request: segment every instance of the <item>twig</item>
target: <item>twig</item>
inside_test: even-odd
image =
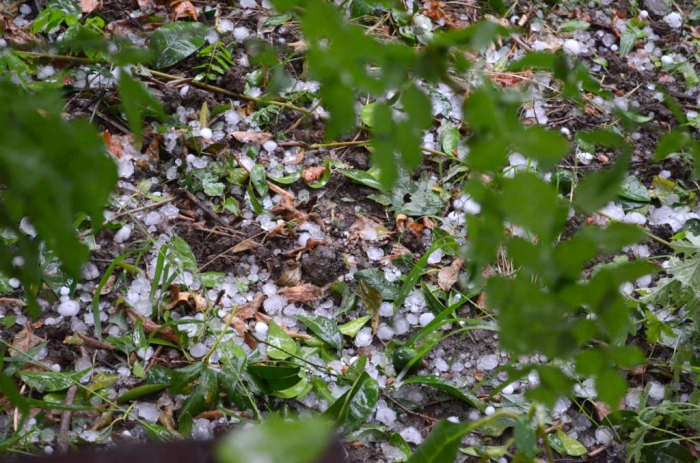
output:
[[[102,227],[103,227],[112,222],[120,219],[127,216],[130,216],[134,213],[154,208],[159,207],[167,203],[171,202],[176,198],[172,197],[143,206],[138,207],[116,215],[107,220],[103,222]],[[93,232],[92,228],[86,230],[78,235],[79,238],[83,238],[89,235]]]
[[[70,430],[72,417],[72,411],[66,410],[61,413],[60,439],[57,443],[57,454],[62,455],[67,454],[69,449],[68,440],[68,435]],[[70,386],[66,394],[65,403],[69,405],[73,404],[77,391],[78,386],[74,384],[75,385]]]

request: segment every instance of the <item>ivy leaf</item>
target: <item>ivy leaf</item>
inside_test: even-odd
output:
[[[329,318],[318,315],[311,314],[305,316],[301,315],[297,315],[296,318],[303,322],[309,329],[321,339],[339,351],[342,349],[343,341],[343,336],[336,323],[329,319]]]
[[[274,359],[283,360],[297,353],[296,344],[293,339],[272,320],[269,323],[268,340],[269,345],[267,351],[267,355]]]
[[[201,47],[205,44],[206,28],[202,23],[196,22],[177,22],[159,27],[152,35],[149,47],[156,61],[155,64],[156,69],[162,69],[175,65],[197,51]]]

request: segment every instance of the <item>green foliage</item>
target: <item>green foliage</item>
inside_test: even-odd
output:
[[[194,67],[200,72],[194,78],[195,81],[214,81],[225,74],[234,64],[231,52],[222,42],[215,42],[200,50],[197,54],[198,58],[205,60],[205,62]]]
[[[38,262],[40,243],[45,242],[73,278],[80,277],[80,265],[88,259],[88,248],[76,238],[74,221],[80,213],[89,214],[94,229],[99,229],[102,222],[102,209],[107,203],[109,193],[117,178],[115,163],[107,156],[105,146],[94,128],[85,120],[66,121],[61,114],[63,103],[55,93],[39,92],[30,97],[17,87],[5,81],[0,81],[0,99],[5,102],[0,109],[0,137],[4,140],[0,149],[0,185],[5,185],[0,204],[0,227],[14,235],[10,242],[0,242],[0,270],[7,275],[17,276],[24,283],[28,297],[34,295],[41,279]],[[26,216],[36,230],[37,239],[20,230],[17,223]]]
[[[205,44],[206,27],[202,23],[196,22],[177,22],[160,27],[152,34],[149,48],[155,58],[154,64],[157,70],[173,66],[194,53]]]

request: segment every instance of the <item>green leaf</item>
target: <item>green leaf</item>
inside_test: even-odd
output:
[[[136,146],[140,146],[144,110],[150,110],[162,120],[164,115],[162,104],[148,88],[142,83],[134,79],[125,72],[122,72],[119,81],[119,93],[122,101],[122,105],[130,129],[134,136]]]
[[[162,69],[175,65],[197,51],[201,47],[205,44],[206,28],[203,23],[195,22],[176,22],[159,27],[151,36],[149,47],[155,58],[155,65],[156,69]]]
[[[271,319],[269,325],[268,337],[267,341],[269,344],[267,351],[268,356],[274,359],[283,360],[295,354],[297,350],[295,341]]]
[[[279,419],[274,419],[257,426],[231,434],[216,445],[214,452],[217,461],[232,463],[247,463],[264,461],[268,463],[305,463],[321,459],[324,452],[330,445],[334,431],[327,421],[317,419],[313,420],[289,422]]]
[[[300,170],[285,176],[281,177],[276,177],[271,175],[267,175],[267,178],[271,181],[282,184],[291,184],[297,181],[301,178],[302,171]]]
[[[451,421],[443,420],[438,423],[425,440],[416,450],[408,461],[408,463],[442,463],[455,461],[457,451],[463,437],[475,427],[472,423],[452,423]]]
[[[688,448],[676,441],[672,441],[654,445],[645,445],[642,450],[643,461],[647,462],[668,463],[681,463],[693,461],[696,459]]]
[[[397,298],[401,289],[398,283],[394,282],[389,282],[386,278],[383,272],[375,268],[371,268],[369,269],[361,270],[355,273],[354,276],[355,280],[359,282],[364,281],[370,286],[378,290],[382,294],[382,299],[390,301]]]
[[[531,419],[527,414],[519,416],[514,428],[514,441],[518,454],[527,462],[532,462],[538,450],[537,445],[537,437]]]
[[[624,198],[632,201],[643,202],[651,202],[651,196],[646,188],[635,176],[627,176],[621,185],[619,195]]]
[[[251,170],[250,175],[250,179],[257,193],[258,197],[264,197],[268,192],[268,186],[266,176],[265,168],[259,164],[255,164]]]
[[[586,176],[580,182],[574,197],[575,204],[587,213],[592,213],[606,205],[609,201],[613,200],[618,193],[621,184],[625,177],[629,160],[629,153],[622,154],[610,170],[595,172]]]
[[[372,173],[368,171],[364,171],[355,169],[347,169],[339,168],[335,170],[335,171],[343,175],[352,181],[378,190],[382,190],[382,185],[376,176]]]
[[[362,122],[369,127],[374,127],[374,114],[376,103],[370,103],[363,106],[360,111],[360,117]]]
[[[343,335],[335,322],[328,318],[318,315],[311,314],[305,316],[301,315],[297,315],[296,318],[303,322],[310,330],[325,342],[329,344],[337,350],[342,350],[343,340]]]
[[[568,435],[560,429],[558,429],[556,434],[548,434],[547,436],[550,446],[557,452],[562,455],[575,456],[582,456],[588,453],[587,448],[578,441]]]
[[[18,373],[19,377],[31,388],[39,392],[51,392],[64,390],[78,383],[80,379],[89,373],[90,369],[74,372],[39,371],[28,371],[20,370]]]
[[[216,403],[218,399],[219,391],[218,383],[216,373],[208,368],[202,370],[197,380],[197,385],[193,390],[191,394],[184,402],[179,412],[180,416],[189,415],[193,417],[204,411],[210,410]]]
[[[130,402],[139,398],[147,396],[154,393],[162,391],[168,388],[168,384],[146,384],[141,386],[138,386],[120,395],[117,399],[117,403],[121,403]]]
[[[300,367],[292,365],[286,362],[264,363],[250,364],[246,367],[248,371],[265,382],[272,392],[287,389],[297,384],[302,379],[299,377]]]
[[[40,280],[40,273],[38,269],[39,242],[44,241],[62,263],[64,270],[75,278],[80,278],[81,266],[88,258],[88,250],[76,237],[74,219],[82,212],[92,217],[102,217],[102,211],[117,180],[117,170],[95,128],[85,119],[66,120],[62,115],[64,102],[60,95],[40,91],[29,95],[7,80],[0,79],[0,140],[0,184],[5,186],[0,207],[0,229],[17,230],[16,225],[24,217],[28,217],[36,230],[39,240],[32,240],[23,233],[17,232],[18,242],[11,248],[0,241],[0,273],[21,279],[30,303],[29,314],[35,316],[37,308],[32,299]],[[12,259],[18,255],[18,249],[26,264],[20,268],[12,265]],[[92,224],[93,228],[100,228],[101,220],[95,220]]]
[[[379,392],[379,386],[376,380],[370,377],[366,371],[363,371],[354,383],[351,389],[346,392],[340,397],[322,414],[322,418],[331,420],[336,424],[339,434],[345,434],[355,429],[364,422],[373,410],[376,404]]]
[[[558,27],[559,31],[564,32],[568,32],[582,30],[586,30],[590,27],[590,23],[585,21],[577,20],[571,20],[563,23]]]
[[[619,57],[622,58],[626,57],[633,48],[634,47],[638,37],[637,32],[635,29],[628,25],[622,33],[620,39],[619,52]]]
[[[440,135],[440,142],[443,152],[450,154],[457,150],[458,144],[460,140],[460,133],[458,128],[454,126],[448,121],[442,128]]]
[[[339,329],[342,334],[351,338],[354,338],[371,317],[372,316],[368,315],[350,321],[343,325],[339,326]]]
[[[566,219],[565,210],[559,207],[557,194],[552,186],[531,173],[521,172],[512,179],[504,180],[502,203],[507,220],[522,227],[540,237],[543,242],[550,243],[563,227]]]
[[[414,376],[403,381],[403,384],[410,384],[415,383],[427,385],[443,391],[461,400],[482,412],[486,407],[486,403],[480,400],[472,393],[469,390],[459,387],[447,379],[438,376],[430,375],[426,375],[424,376]]]
[[[265,20],[262,26],[266,28],[269,27],[273,27],[281,25],[286,23],[292,20],[293,16],[288,13],[272,16]]]

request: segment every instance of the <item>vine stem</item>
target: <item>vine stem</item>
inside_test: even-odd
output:
[[[261,104],[268,104],[278,106],[283,108],[300,112],[305,114],[310,115],[311,111],[293,104],[269,99],[259,98],[241,94],[238,94],[222,88],[202,82],[195,81],[190,79],[184,79],[181,77],[149,69],[146,69],[147,72],[154,76],[174,81],[182,80],[195,87],[232,97],[246,100]]]

